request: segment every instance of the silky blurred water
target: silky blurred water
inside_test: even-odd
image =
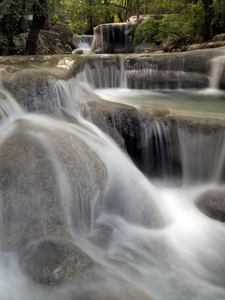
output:
[[[68,82],[59,81],[55,84],[57,105],[74,118],[77,122],[66,122],[59,113],[52,117],[36,114],[25,113],[4,90],[0,107],[1,117],[0,131],[2,135],[1,143],[6,140],[17,127],[17,120],[27,124],[29,134],[38,141],[57,172],[56,181],[61,203],[68,216],[68,228],[77,245],[87,253],[96,261],[110,268],[113,273],[141,289],[156,300],[225,300],[225,294],[225,230],[224,223],[211,219],[199,211],[195,204],[196,199],[208,190],[225,191],[224,184],[219,181],[225,156],[224,137],[223,133],[216,135],[212,140],[200,133],[191,133],[179,128],[178,136],[181,142],[183,177],[178,185],[164,178],[149,179],[142,174],[127,155],[122,152],[113,140],[93,124],[83,119],[78,106],[86,98],[90,99],[95,95],[97,99],[128,104],[136,107],[141,110],[164,111],[179,115],[201,117],[205,119],[224,119],[225,105],[224,92],[213,90],[140,90],[123,88],[95,89],[87,84],[89,74],[82,73],[77,78],[79,89],[73,79]],[[91,203],[84,203],[77,205],[75,213],[70,209],[69,194],[74,183],[64,171],[64,162],[56,156],[56,145],[49,132],[79,137],[102,161],[107,171],[107,185],[101,193],[92,199]],[[84,299],[85,291],[89,287],[86,281],[76,284],[72,282],[53,287],[44,286],[34,282],[23,273],[18,262],[18,253],[0,252],[0,300],[60,299]],[[109,277],[107,288],[113,291],[120,283]],[[96,291],[102,288],[101,282],[94,282],[92,288]],[[0,226],[4,227],[3,209],[0,214]],[[102,229],[107,229],[105,239],[102,244]],[[190,156],[197,158],[192,164],[188,163]],[[75,217],[81,226],[73,227]],[[204,165],[204,170],[196,171],[196,161],[199,168]],[[113,81],[117,79],[117,72],[112,72]],[[87,207],[91,209],[86,217]],[[89,164],[87,160],[85,168]]]

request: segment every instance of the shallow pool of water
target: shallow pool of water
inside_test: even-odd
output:
[[[210,118],[223,119],[225,112],[225,92],[213,89],[195,90],[143,90],[131,89],[111,88],[109,89],[96,89],[95,93],[105,100],[113,102],[122,103],[145,109],[149,109],[155,111],[168,111],[175,114],[193,116],[205,118]]]

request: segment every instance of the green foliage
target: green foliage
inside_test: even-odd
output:
[[[157,44],[159,44],[169,38],[173,41],[174,44],[178,45],[191,43],[197,41],[200,37],[202,33],[203,27],[203,8],[201,2],[197,5],[186,4],[186,6],[183,1],[171,1],[165,0],[161,1],[158,7],[158,11],[165,13],[173,11],[173,13],[164,15],[161,19],[156,19],[155,17],[151,17],[144,22],[139,25],[136,31],[134,39],[136,43],[141,41],[146,42],[148,41]]]
[[[174,14],[181,13],[188,1],[178,0],[151,0],[148,2],[147,9],[147,13],[154,14]]]
[[[162,41],[160,36],[160,32],[161,20],[157,20],[153,18],[150,18],[140,24],[137,29],[135,33],[134,39],[135,43],[137,43],[142,42],[140,41],[146,42],[150,41],[154,43],[159,43]]]
[[[203,35],[204,19],[204,11],[202,3],[203,2],[199,2],[199,3],[195,5],[190,5],[189,8],[188,6],[184,12],[186,16],[187,19],[188,17],[191,26],[190,29],[190,34],[192,38],[192,41],[201,41],[202,33]]]
[[[176,14],[181,13],[185,6],[185,3],[182,1],[174,1],[162,0],[164,1],[160,1],[160,3],[155,11],[159,14]]]
[[[71,1],[67,1],[66,10],[65,10],[69,27],[78,34],[84,34],[92,30],[94,26],[104,23],[114,22],[117,15],[123,13],[121,6],[115,4],[115,2],[110,2],[104,1],[104,2],[97,0],[75,0]]]
[[[5,37],[0,33],[0,55],[6,55],[8,53],[9,47],[7,38]]]
[[[127,14],[131,15],[136,13],[135,6],[135,1],[127,0],[63,0],[51,0],[50,3],[51,4],[52,18],[53,23],[68,25],[71,30],[78,34],[85,34],[93,29],[94,26],[101,24],[108,23],[125,22]],[[145,0],[138,0],[143,1]]]
[[[0,32],[1,36],[0,40],[1,44],[1,53],[6,54],[13,54],[13,37],[18,34],[22,32],[26,32],[28,27],[27,15],[33,13],[33,8],[35,4],[38,9],[39,14],[47,16],[48,13],[39,0],[2,0],[0,4]]]
[[[225,31],[225,1],[223,0],[214,0],[213,5],[213,21],[212,25],[213,33],[214,34],[224,33]]]

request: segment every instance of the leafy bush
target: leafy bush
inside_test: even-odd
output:
[[[214,36],[216,34],[224,33],[225,31],[225,4],[224,0],[214,0],[213,5],[213,10],[212,27],[213,32]]]
[[[186,1],[174,0],[150,0],[147,6],[148,13],[149,12],[152,14],[174,14],[181,13],[182,10],[185,6]]]
[[[149,18],[145,21],[140,24],[137,28],[134,38],[135,43],[143,42],[147,42],[151,41],[153,43],[159,43],[161,42],[161,38],[160,33],[161,35],[160,28],[161,20],[157,20],[151,17],[152,18]]]
[[[194,42],[199,40],[199,38],[202,34],[203,26],[203,9],[202,4],[194,5],[178,6],[176,0],[175,2],[177,9],[177,12],[179,7],[182,13],[164,15],[164,17],[160,19],[156,19],[155,17],[151,17],[145,21],[140,24],[136,30],[134,39],[135,43],[146,42],[151,42],[155,44],[159,44],[164,41],[168,39],[168,38],[173,41],[173,44],[177,46]],[[164,4],[169,1],[165,1],[158,7],[160,8],[164,2]]]

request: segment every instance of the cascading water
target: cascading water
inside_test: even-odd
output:
[[[75,40],[76,47],[77,48],[72,51],[73,54],[80,54],[82,53],[87,54],[91,52],[90,48],[93,41],[93,35],[82,35],[80,36],[76,36],[76,42]]]
[[[212,132],[193,126],[189,128],[179,120],[164,119],[165,115],[184,113],[193,116],[209,116],[211,109],[202,111],[202,106],[209,103],[205,95],[194,91],[144,91],[125,88],[129,81],[121,56],[116,66],[107,64],[107,58],[86,65],[82,72],[68,81],[50,81],[51,92],[54,96],[53,116],[25,113],[4,90],[1,94],[1,107],[0,178],[1,196],[0,243],[2,250],[0,254],[0,299],[114,299],[197,300],[225,300],[225,262],[224,257],[225,225],[202,214],[195,205],[195,199],[212,188],[224,192],[222,181],[224,170],[224,130],[222,126]],[[140,142],[144,145],[142,151],[145,171],[154,181],[147,179],[120,149],[114,141],[96,126],[83,118],[83,106],[88,106],[90,101],[105,103],[102,99],[129,104],[138,108],[141,133]],[[221,117],[222,97],[215,99],[213,116]],[[61,283],[65,277],[69,281],[52,287],[53,283]],[[175,177],[180,177],[180,183],[171,181]],[[146,112],[150,113],[150,118],[146,118]],[[92,112],[90,107],[90,121]]]
[[[165,122],[158,117],[154,117],[151,121],[145,122],[141,122],[143,135],[142,140],[143,169],[144,173],[152,177],[156,176],[162,178],[169,180],[173,180],[177,178],[177,172],[179,171],[180,176],[179,164],[177,160],[179,161],[179,153],[174,154],[174,144],[179,143],[176,130],[170,123],[169,121]],[[179,152],[179,149],[176,151]]]
[[[132,38],[128,39],[134,35],[134,33],[137,27],[137,23],[130,22],[128,23],[123,23],[101,24],[94,28],[94,39],[91,48],[93,52],[98,53],[133,53],[135,49],[135,46],[132,41]]]
[[[224,69],[223,65],[224,65],[225,56],[221,56],[214,58],[211,62],[212,67],[211,70],[211,74],[209,88],[214,90],[214,91],[219,89],[223,73]]]

